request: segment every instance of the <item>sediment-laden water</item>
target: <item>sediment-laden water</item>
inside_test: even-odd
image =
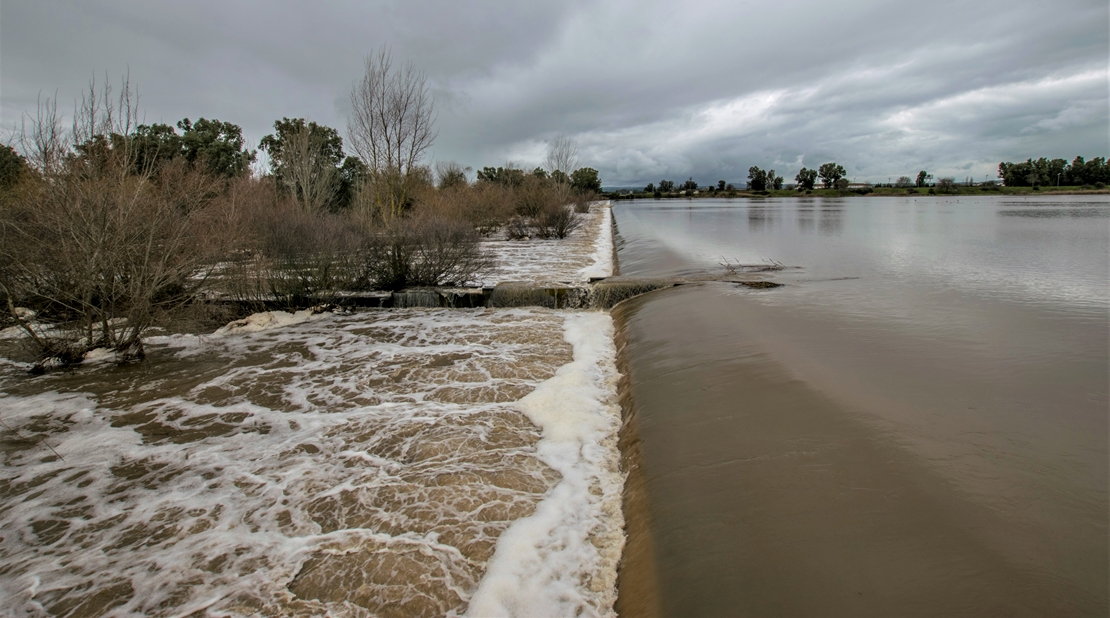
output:
[[[616,566],[623,542],[615,435],[619,424],[609,315],[533,309],[459,310],[413,309],[253,321],[211,336],[177,335],[151,338],[146,362],[125,366],[85,366],[32,379],[15,363],[0,368],[0,418],[4,424],[0,481],[0,595],[3,615],[99,616],[104,615],[455,615],[509,610],[582,615],[611,614]]]
[[[1108,606],[1108,382],[1110,378],[1110,199],[1077,196],[1046,199],[896,198],[633,202],[615,207],[621,274],[650,277],[725,274],[730,265],[782,262],[787,268],[759,275],[786,285],[762,291],[720,282],[656,291],[617,308],[631,415],[624,440],[639,452],[628,484],[629,538],[617,606],[622,615],[1106,616]]]

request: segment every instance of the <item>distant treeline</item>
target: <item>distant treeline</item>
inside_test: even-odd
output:
[[[1048,159],[1043,157],[1016,163],[1004,162],[999,164],[998,177],[1003,179],[1005,186],[1036,186],[1051,185],[1070,186],[1093,185],[1097,183],[1110,184],[1110,170],[1105,157],[1095,157],[1086,162],[1082,156],[1078,156],[1069,164],[1065,159]]]
[[[1089,160],[1077,155],[1070,164],[1065,159],[1048,159],[1043,157],[1016,163],[1004,162],[999,164],[998,177],[1009,187],[1050,186],[1110,186],[1110,168],[1105,157],[1096,157]],[[802,191],[817,188],[847,190],[850,186],[845,169],[834,161],[812,169],[802,168],[795,177],[792,189]],[[710,193],[723,192],[734,193],[738,188],[721,179],[716,186],[701,187],[691,178],[680,184],[667,180],[648,184],[641,192],[658,195],[683,194],[705,191]],[[934,182],[932,174],[922,169],[914,178],[903,176],[887,186],[902,189],[935,187],[942,189],[950,189],[961,184],[976,185],[969,176],[965,184],[951,177],[939,178]],[[758,192],[784,189],[784,178],[776,174],[775,170],[764,170],[756,166],[751,166],[745,189]],[[986,185],[996,184],[987,180]]]

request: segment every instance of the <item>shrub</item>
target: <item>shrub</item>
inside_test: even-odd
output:
[[[490,266],[490,260],[481,248],[477,232],[464,221],[446,218],[433,213],[419,213],[409,218],[392,220],[372,232],[366,240],[361,252],[364,268],[364,280],[369,287],[394,291],[413,286],[464,285],[473,281]]]
[[[427,212],[434,212],[446,218],[463,220],[469,222],[481,236],[488,236],[499,230],[512,216],[514,209],[514,200],[511,189],[494,183],[485,182],[469,187],[459,186],[428,193],[421,202],[418,209]]]
[[[207,282],[202,266],[218,258],[229,240],[214,203],[216,182],[203,172],[186,169],[182,162],[164,165],[156,173],[132,174],[125,153],[116,151],[94,165],[78,157],[70,158],[60,169],[43,179],[36,179],[21,188],[22,198],[0,211],[0,286],[9,302],[8,308],[38,349],[43,360],[53,356],[64,364],[78,359],[88,350],[102,346],[114,350],[121,361],[143,357],[142,337],[158,317],[192,300]],[[17,303],[39,310],[39,318],[54,324],[50,329],[37,328],[14,314]]]
[[[574,199],[574,209],[576,213],[584,214],[589,212],[591,203],[598,199],[597,193],[587,192],[577,194]]]
[[[545,209],[536,219],[535,230],[538,237],[546,239],[553,238],[561,239],[566,237],[581,225],[582,221],[577,209],[569,206],[551,203]]]
[[[530,218],[535,218],[539,216],[554,202],[565,204],[570,201],[570,193],[567,185],[558,183],[532,175],[527,175],[514,191],[516,214]]]
[[[244,251],[226,267],[222,281],[224,290],[239,301],[273,302],[290,309],[306,307],[336,301],[341,292],[359,286],[362,270],[357,255],[365,237],[363,224],[350,214],[315,213],[306,211],[290,198],[277,195],[258,185],[251,202],[239,211],[246,231]]]
[[[506,237],[512,240],[521,240],[531,238],[534,234],[534,227],[530,219],[517,215],[511,218],[507,223],[505,227]]]

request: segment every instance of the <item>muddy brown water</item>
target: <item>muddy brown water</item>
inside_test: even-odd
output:
[[[408,309],[322,317],[318,322],[246,335],[152,337],[145,362],[126,366],[84,366],[32,379],[16,366],[0,366],[0,558],[0,615],[102,616],[107,615],[285,615],[400,616],[463,614],[501,534],[516,519],[530,514],[560,476],[535,455],[541,431],[512,405],[571,360],[571,347],[562,337],[563,314],[541,309],[466,310]]]
[[[620,206],[614,211],[622,243],[621,272],[634,277],[713,273],[722,254],[758,264],[761,255],[802,268],[765,275],[786,286],[760,290],[715,282],[656,291],[624,303],[615,310],[625,378],[625,448],[633,457],[625,498],[629,534],[617,608],[623,616],[1106,616],[1108,608],[1108,322],[1108,202],[955,203],[869,200],[787,200]]]

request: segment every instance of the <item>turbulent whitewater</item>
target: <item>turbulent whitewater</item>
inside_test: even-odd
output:
[[[616,570],[624,540],[616,436],[619,425],[611,318],[606,313],[521,309],[401,309],[342,314],[258,314],[207,335],[167,335],[147,339],[148,359],[126,367],[98,362],[32,379],[17,362],[0,363],[0,600],[0,616],[331,615],[335,616],[492,615],[612,616]],[[610,211],[605,207],[562,270],[576,277],[601,250]]]

